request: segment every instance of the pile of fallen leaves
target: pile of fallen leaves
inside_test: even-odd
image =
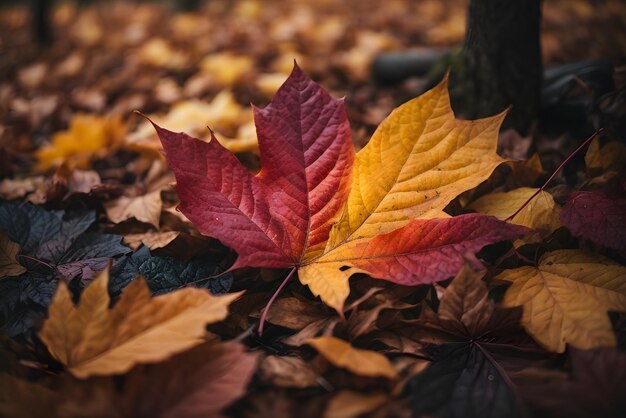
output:
[[[539,131],[527,138],[499,129],[507,113],[472,121],[456,119],[450,105],[446,78],[420,96],[402,103],[416,83],[375,90],[362,72],[377,52],[419,39],[430,44],[449,45],[463,37],[453,20],[465,17],[458,2],[414,5],[423,17],[409,22],[404,1],[391,2],[377,15],[367,4],[337,13],[332,1],[301,9],[290,3],[280,21],[276,5],[244,0],[233,5],[212,1],[201,14],[177,14],[162,33],[153,33],[162,10],[154,5],[133,6],[132,24],[106,34],[103,25],[120,21],[131,6],[116,4],[107,11],[64,4],[55,10],[55,25],[72,22],[70,32],[43,59],[17,71],[18,82],[0,84],[0,134],[0,416],[71,416],[388,417],[624,416],[626,410],[626,181],[625,94],[616,70],[614,91],[596,100],[587,120],[556,139]],[[364,18],[369,29],[347,32],[343,23]],[[18,22],[21,10],[0,12],[5,21]],[[552,3],[549,13],[586,13],[571,6],[558,10]],[[567,94],[590,94],[585,85]]]

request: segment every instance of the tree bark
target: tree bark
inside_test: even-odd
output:
[[[51,44],[52,40],[52,33],[50,21],[51,0],[31,0],[31,10],[32,28],[35,39],[40,47],[45,47]]]
[[[452,100],[453,107],[466,117],[471,118],[485,117],[498,113],[512,105],[504,126],[516,128],[521,133],[525,134],[536,118],[540,103],[542,71],[540,40],[541,0],[470,0],[465,41],[460,61],[460,69],[451,73]]]

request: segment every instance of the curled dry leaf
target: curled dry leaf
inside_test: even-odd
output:
[[[528,266],[505,271],[496,277],[513,283],[505,294],[503,304],[508,307],[523,306],[522,326],[542,345],[550,351],[563,352],[567,344],[584,349],[599,347],[612,347],[616,345],[616,340],[607,311],[626,311],[626,268],[606,258],[577,250],[558,250],[545,255],[541,259],[537,267]]]
[[[201,289],[189,288],[181,289],[159,297],[151,298],[149,289],[143,278],[139,277],[127,286],[120,299],[113,309],[109,309],[110,299],[108,292],[108,270],[104,270],[83,292],[79,305],[75,306],[66,284],[61,281],[49,309],[49,315],[39,334],[53,356],[75,376],[85,378],[94,375],[107,375],[123,373],[139,363],[148,363],[161,361],[201,343],[206,324],[223,319],[227,313],[227,305],[240,295],[234,294],[217,297]]]
[[[296,67],[268,107],[254,110],[262,165],[260,173],[255,177],[215,140],[205,142],[155,126],[177,181],[176,189],[181,200],[179,208],[202,233],[216,238],[239,253],[233,269],[242,267],[299,268],[299,280],[326,304],[341,312],[349,291],[348,278],[358,271],[398,283],[415,285],[442,280],[456,273],[465,259],[488,244],[517,237],[527,232],[524,228],[479,215],[470,215],[449,219],[442,209],[459,194],[480,184],[502,160],[496,153],[497,132],[505,114],[475,121],[457,121],[450,106],[446,80],[427,93],[402,105],[383,121],[366,147],[355,157],[343,101],[334,99]]]
[[[143,244],[151,250],[165,247],[173,241],[180,235],[180,231],[172,231],[158,232],[148,231],[148,232],[136,234],[129,234],[124,236],[123,243],[129,246],[135,251]]]
[[[108,218],[115,223],[119,223],[134,217],[139,221],[147,223],[152,225],[158,229],[162,207],[161,192],[157,190],[144,195],[132,197],[123,196],[110,202],[105,203],[105,207]]]
[[[397,374],[387,357],[374,351],[359,349],[354,347],[346,341],[333,337],[317,337],[305,341],[305,343],[312,346],[325,358],[331,363],[337,367],[344,368],[357,375],[367,377],[385,377],[391,379],[395,379]]]

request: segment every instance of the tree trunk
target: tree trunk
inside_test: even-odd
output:
[[[542,72],[540,41],[541,0],[470,0],[467,23],[467,31],[458,71],[452,71],[451,78],[453,107],[466,117],[471,118],[484,117],[498,113],[512,105],[504,126],[513,127],[525,135],[536,118],[540,103]]]
[[[51,0],[31,0],[31,17],[32,21],[31,23],[34,36],[37,43],[40,47],[45,47],[52,43],[52,32],[50,22],[50,18]]]

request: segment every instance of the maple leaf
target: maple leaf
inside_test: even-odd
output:
[[[578,191],[569,195],[561,214],[561,220],[574,236],[588,238],[595,242],[604,246],[620,250],[626,250],[626,198],[621,198],[610,196],[600,191]]]
[[[353,273],[364,272],[374,277],[405,284],[422,284],[444,279],[456,273],[466,257],[470,257],[483,246],[522,235],[526,228],[506,224],[494,218],[472,214],[449,219],[430,219],[444,217],[443,208],[460,193],[478,185],[503,161],[496,153],[497,132],[505,114],[475,121],[456,121],[449,103],[446,80],[430,91],[396,109],[379,127],[368,144],[355,158],[343,100],[335,100],[294,65],[294,70],[268,107],[254,110],[262,168],[256,177],[215,140],[205,143],[182,133],[175,133],[154,125],[177,181],[176,189],[181,201],[179,208],[202,233],[216,238],[239,253],[233,269],[246,266],[294,269],[287,279],[298,269],[300,281],[327,304],[340,312],[349,293],[348,279]]]
[[[159,297],[151,298],[149,289],[144,279],[140,276],[127,286],[120,299],[113,309],[109,310],[110,300],[108,289],[109,272],[107,268],[83,291],[78,308],[74,304],[66,283],[60,282],[49,309],[49,316],[38,334],[53,356],[74,375],[80,378],[96,375],[107,375],[127,372],[136,364],[158,362],[168,358],[175,354],[200,344],[207,324],[221,320],[227,315],[227,305],[241,295],[213,296],[205,290],[192,288],[181,289]]]
[[[525,410],[515,386],[511,383],[510,370],[526,362],[541,351],[522,330],[519,324],[521,309],[504,309],[498,306],[489,298],[487,286],[482,280],[485,272],[474,272],[466,266],[458,273],[441,298],[437,313],[426,307],[408,335],[421,341],[429,341],[438,345],[429,349],[433,362],[426,370],[410,380],[414,415],[432,414],[444,416],[525,416]]]
[[[626,311],[626,268],[606,258],[577,250],[559,250],[547,254],[542,257],[537,267],[528,266],[505,271],[496,277],[513,283],[504,296],[503,305],[508,307],[523,306],[522,323],[528,333],[547,349],[557,352],[564,352],[566,343],[578,348],[587,349],[597,347],[611,347],[616,345],[616,340],[607,311]]]

